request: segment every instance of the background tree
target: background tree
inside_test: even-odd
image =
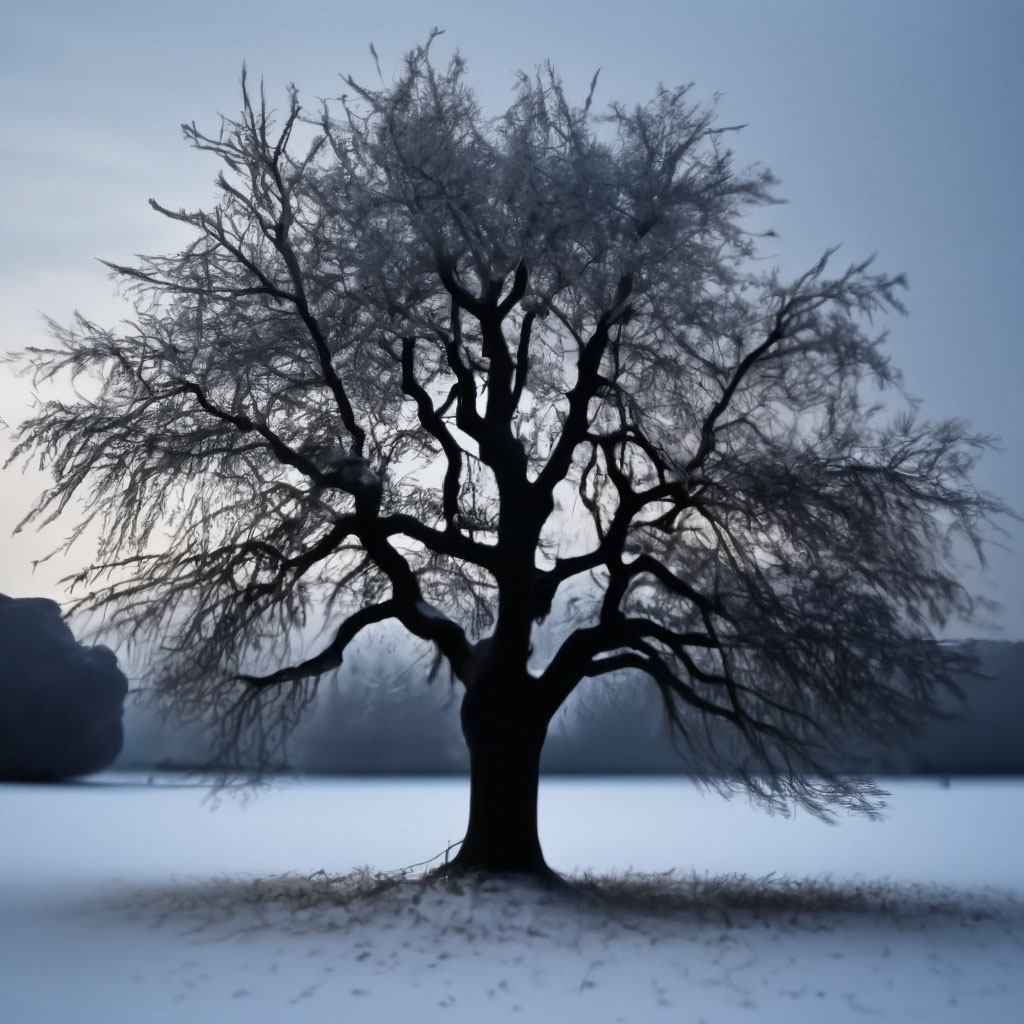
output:
[[[196,232],[184,251],[111,268],[137,299],[135,322],[113,332],[85,320],[53,329],[54,347],[27,353],[40,381],[68,372],[98,382],[96,396],[47,402],[21,428],[16,457],[38,452],[56,481],[31,514],[46,522],[84,493],[85,520],[102,524],[99,560],[79,574],[79,609],[106,610],[111,626],[154,646],[155,687],[184,716],[216,716],[228,739],[250,734],[269,754],[362,629],[391,619],[432,646],[463,689],[462,724],[472,763],[469,823],[456,868],[544,872],[536,821],[539,754],[550,718],[584,679],[611,675],[627,686],[655,685],[680,740],[705,756],[745,754],[738,782],[772,806],[795,801],[825,816],[834,805],[871,811],[878,794],[868,782],[830,776],[822,759],[840,732],[890,736],[926,717],[953,672],[929,626],[972,611],[952,558],[958,534],[979,547],[984,526],[1003,506],[972,488],[968,474],[985,441],[957,422],[927,423],[865,403],[872,387],[898,384],[869,320],[899,306],[902,278],[875,272],[866,261],[834,274],[829,254],[794,282],[754,269],[755,242],[741,216],[772,199],[770,173],[736,169],[715,117],[681,90],[660,89],[648,105],[596,115],[590,100],[574,107],[550,67],[520,79],[511,107],[497,119],[483,116],[457,56],[444,69],[432,65],[428,44],[409,53],[397,81],[371,90],[348,79],[352,96],[306,120],[294,89],[278,121],[242,77],[243,110],[214,136],[184,125],[187,140],[224,162],[212,212],[154,208]],[[309,630],[322,622],[327,634],[310,648]]]

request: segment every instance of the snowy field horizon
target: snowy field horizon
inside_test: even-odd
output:
[[[277,781],[256,791],[212,793],[202,782],[160,773],[108,772],[67,785],[0,785],[0,814],[10,830],[0,849],[0,995],[12,1021],[149,1022],[392,1021],[564,1020],[569,1013],[594,1021],[848,1021],[869,1014],[887,1019],[1018,1021],[1024,1004],[1024,980],[1019,969],[1024,941],[1024,779],[880,779],[891,795],[883,821],[846,817],[831,827],[802,812],[785,819],[703,791],[686,778],[543,778],[540,799],[541,835],[548,861],[574,886],[564,894],[508,883],[426,885],[416,877],[462,834],[468,794],[468,778],[311,778]]]

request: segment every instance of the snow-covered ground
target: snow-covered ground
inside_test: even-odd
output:
[[[499,1019],[605,1022],[858,1021],[869,1015],[891,1020],[1024,1022],[1024,781],[894,781],[887,820],[880,823],[851,818],[832,828],[807,817],[772,818],[738,800],[727,802],[680,779],[546,779],[542,787],[542,833],[549,862],[564,873],[616,874],[620,880],[563,892],[497,884],[451,887],[373,878],[353,868],[389,871],[432,856],[461,835],[467,796],[465,780],[311,780],[285,783],[245,800],[228,795],[211,805],[205,790],[173,779],[109,774],[68,786],[0,786],[0,1018],[13,1024],[332,1021],[477,1021]]]

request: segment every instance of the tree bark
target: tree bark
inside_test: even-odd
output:
[[[532,692],[537,683],[529,676],[520,681],[483,678],[467,691],[462,704],[462,728],[470,753],[471,784],[469,822],[460,850],[443,871],[525,874],[547,879],[556,877],[545,861],[538,834],[537,815],[540,752],[546,737],[549,716]]]

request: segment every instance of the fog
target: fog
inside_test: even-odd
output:
[[[459,690],[442,676],[429,683],[422,665],[400,649],[363,651],[339,673],[321,682],[319,700],[298,727],[288,747],[286,768],[306,772],[449,772],[469,769],[459,723]],[[868,774],[1024,773],[1024,643],[978,641],[981,675],[960,678],[964,701],[950,695],[944,700],[945,717],[897,744],[852,743],[849,749],[834,752],[835,769]],[[700,762],[668,735],[655,688],[639,679],[629,684],[583,687],[552,723],[541,763],[547,772],[705,772],[714,767]],[[126,740],[118,765],[126,768],[199,767],[210,757],[213,742],[198,729],[182,727],[160,716],[142,687],[126,708]],[[718,743],[728,749],[728,736],[724,731]]]

